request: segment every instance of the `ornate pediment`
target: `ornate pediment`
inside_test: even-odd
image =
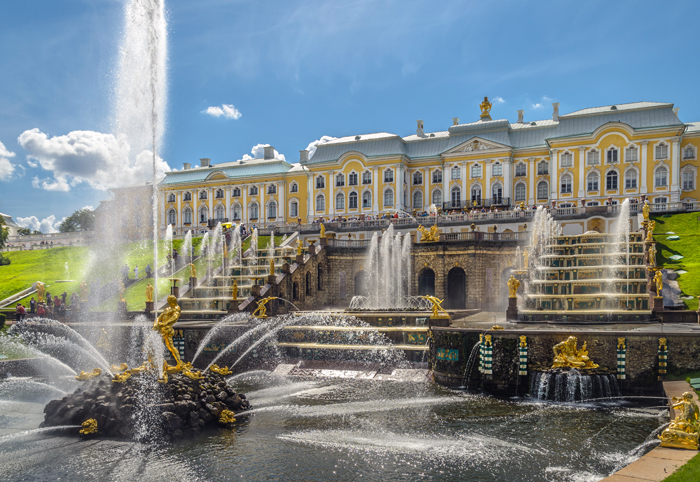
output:
[[[469,152],[474,152],[501,149],[510,149],[510,147],[505,145],[477,138],[474,138],[449,150],[444,154],[453,154]]]

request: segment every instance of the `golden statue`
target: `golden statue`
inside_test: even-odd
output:
[[[166,299],[169,305],[157,319],[153,326],[153,330],[158,331],[161,335],[166,346],[176,362],[176,366],[169,366],[164,360],[163,371],[161,381],[167,382],[169,373],[177,373],[181,372],[189,378],[194,380],[203,378],[199,371],[196,372],[191,369],[192,365],[188,363],[183,365],[178,351],[174,346],[173,341],[174,331],[173,326],[179,319],[181,313],[181,309],[178,305],[176,297],[171,295]]]
[[[692,392],[686,392],[680,397],[672,397],[672,408],[677,409],[681,412],[658,437],[661,441],[661,447],[679,448],[693,450],[698,450],[699,435],[698,431],[700,427],[698,423],[699,413],[698,405],[694,402]]]
[[[220,423],[224,424],[228,424],[236,422],[236,420],[234,417],[235,413],[227,409],[224,409],[220,414],[218,421]]]
[[[274,260],[272,257],[270,260],[270,275],[275,275],[275,269]]]
[[[98,432],[97,422],[96,420],[91,418],[82,423],[81,425],[83,428],[78,432],[81,434],[85,435],[89,435],[94,434]]]
[[[220,375],[229,375],[233,373],[228,367],[220,367],[216,364],[214,364],[209,367],[209,370]]]
[[[504,330],[505,328],[499,325],[493,325],[491,329],[489,330],[496,331]]]
[[[524,348],[527,347],[527,337],[526,335],[522,335],[518,337],[520,338],[519,346]]]
[[[517,296],[517,291],[521,283],[518,279],[517,279],[511,274],[510,278],[508,279],[507,284],[509,291],[509,298],[516,298]]]
[[[302,250],[303,244],[300,238],[298,238],[297,241],[297,256],[302,255]]]
[[[80,300],[82,302],[87,302],[88,296],[88,287],[86,282],[83,280],[80,284],[81,291]],[[122,282],[122,286],[123,288],[123,284]]]
[[[277,299],[276,297],[268,297],[257,301],[257,306],[256,310],[251,315],[257,318],[266,318],[266,305],[270,300]]]
[[[650,206],[648,200],[645,200],[642,210],[643,216],[643,220],[646,222],[650,221],[649,220]]]
[[[441,300],[434,296],[430,295],[426,295],[421,297],[425,299],[432,303],[432,313],[431,319],[449,319],[449,314],[441,307],[441,303],[445,300]]]
[[[121,282],[120,285],[119,294],[120,298],[120,302],[124,303],[126,302],[125,297],[125,286],[123,282]]]
[[[419,242],[439,242],[439,230],[437,226],[438,225],[434,225],[428,230],[421,225],[419,225],[417,229],[421,233],[421,237]]]
[[[154,300],[154,287],[149,283],[148,282],[146,289],[146,293],[145,291],[147,302],[153,302]]]
[[[481,113],[480,117],[482,118],[486,117],[490,117],[490,111],[492,107],[492,103],[488,102],[488,97],[484,96],[484,100],[480,105]]]
[[[40,282],[36,282],[37,288],[36,286],[37,292],[38,303],[43,303],[46,301],[45,298],[45,287],[44,283]]]
[[[321,238],[325,238],[325,227],[323,223],[321,223],[320,226],[320,236]]]
[[[587,347],[585,342],[580,350],[577,349],[577,338],[570,335],[568,339],[555,345],[553,349],[555,357],[553,363],[552,368],[560,368],[564,367],[582,369],[591,369],[598,368],[599,365],[592,362],[588,356]]]
[[[650,266],[655,267],[656,265],[656,257],[657,251],[656,244],[651,244],[648,250],[648,262]]]
[[[190,270],[190,276],[191,278],[195,278],[197,276],[196,273],[196,268],[194,264],[192,263],[189,264]]]
[[[661,271],[662,270],[657,270],[653,280],[655,282],[657,294],[657,297],[661,297],[661,293],[663,288],[663,275]]]
[[[102,329],[101,335],[97,342],[95,343],[95,347],[100,349],[104,351],[107,351],[111,349],[111,346],[109,342],[109,336],[105,329]]]
[[[529,259],[529,254],[527,249],[523,250],[523,260],[525,269],[528,269],[529,263],[528,265]]]
[[[120,373],[125,371],[128,369],[128,365],[125,363],[123,363],[119,365],[111,365],[111,371],[114,373]]]
[[[653,242],[653,232],[655,228],[655,220],[654,222],[653,220],[648,222],[647,229],[647,236],[645,240],[645,242],[649,243]]]
[[[75,377],[76,380],[83,381],[89,380],[98,376],[101,375],[102,372],[100,368],[95,368],[92,372],[88,373],[84,371],[81,371],[79,375]]]
[[[237,281],[235,280],[233,281],[232,290],[232,299],[235,301],[237,301],[238,297],[238,288]]]

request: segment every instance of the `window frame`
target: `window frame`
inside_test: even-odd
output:
[[[372,182],[372,172],[369,170],[365,170],[362,175],[362,184],[364,185],[371,184]]]
[[[249,195],[252,196],[257,196],[258,194],[258,187],[256,186],[250,186],[249,191]]]
[[[422,209],[423,207],[423,194],[422,190],[417,190],[413,192],[412,201],[412,205],[413,209]],[[420,202],[416,204],[416,200],[418,196],[420,198]]]
[[[321,175],[319,175],[315,177],[315,188],[318,189],[325,189],[325,176]]]
[[[383,195],[383,207],[384,209],[389,208],[393,208],[395,205],[394,196],[395,198],[393,189],[389,188],[384,190]],[[387,200],[389,200],[388,204]]]
[[[477,163],[476,163],[471,166],[470,174],[471,172],[471,178],[474,179],[481,178],[483,172],[481,164]]]
[[[168,225],[176,226],[177,222],[177,211],[173,208],[172,208],[168,210]]]
[[[537,183],[536,189],[537,191],[537,200],[548,200],[549,198],[549,184],[546,180],[542,180]],[[545,196],[544,197],[540,196],[541,185],[542,186],[544,186],[544,192]]]
[[[663,165],[658,167],[654,171],[654,187],[664,187],[668,188],[669,186],[668,180],[669,174],[669,169]],[[659,174],[663,172],[663,184],[659,183]]]
[[[389,168],[388,168],[383,171],[383,182],[386,183],[394,183],[394,178],[395,178],[393,169]]]
[[[359,185],[359,177],[357,172],[355,171],[351,171],[348,176],[348,186],[355,186]]]
[[[362,209],[371,209],[372,207],[372,195],[370,191],[367,190],[362,193]]]
[[[344,187],[345,185],[345,175],[342,173],[338,173],[335,177],[335,187]]]
[[[439,188],[435,188],[437,189],[434,189],[431,196],[432,204],[433,204],[437,207],[442,205],[443,200],[442,195],[442,190]],[[439,201],[435,203],[436,199],[436,195],[440,196],[439,197]]]
[[[587,174],[586,179],[587,192],[596,192],[600,191],[600,174],[596,171],[592,171]],[[592,186],[592,182],[596,183],[594,187]],[[594,176],[596,180],[592,181],[592,179]]]
[[[638,162],[639,158],[639,149],[636,145],[632,144],[634,145],[630,145],[625,148],[625,162]],[[631,157],[629,153],[634,152],[634,158]]]
[[[545,160],[542,160],[537,163],[537,174],[538,176],[545,175],[549,175],[549,162]]]
[[[515,177],[523,177],[527,176],[527,167],[526,163],[522,162],[520,162],[516,164],[515,169]],[[520,168],[522,168],[522,174],[520,169]]]
[[[441,169],[436,169],[432,171],[432,183],[435,184],[441,184],[443,181],[443,174]]]
[[[255,219],[255,220],[259,219],[259,214],[260,216],[259,209],[260,209],[259,205],[257,201],[254,201],[250,204],[249,209],[249,219]]]
[[[325,212],[325,196],[322,194],[318,194],[315,198],[315,212],[319,213]]]
[[[560,167],[573,167],[573,155],[571,152],[567,151],[561,154],[560,159]]]
[[[191,225],[192,223],[192,210],[189,208],[185,208],[183,211],[183,224],[187,225]]]
[[[298,193],[298,185],[296,182],[292,182],[290,186],[290,193]]]
[[[336,194],[335,199],[335,210],[337,211],[341,211],[345,210],[345,197],[344,193],[340,192]]]
[[[519,182],[515,184],[514,191],[515,197],[515,201],[525,201],[527,198],[527,187],[526,183],[522,182]],[[522,197],[519,196],[518,192],[519,188],[522,189]]]
[[[615,191],[619,190],[619,174],[616,170],[611,170],[606,173],[605,179],[606,185],[606,191]]]
[[[625,185],[625,189],[638,189],[638,172],[634,169],[628,169],[625,173],[624,181]]]
[[[570,174],[565,174],[561,177],[560,184],[560,194],[573,194],[573,176]]]
[[[422,185],[423,183],[423,173],[420,171],[415,171],[413,174],[413,185]]]
[[[359,196],[357,192],[356,191],[352,191],[348,196],[348,209],[358,209],[359,207]]]

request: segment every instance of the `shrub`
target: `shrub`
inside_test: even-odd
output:
[[[0,313],[0,328],[4,327],[6,320],[6,315]]]

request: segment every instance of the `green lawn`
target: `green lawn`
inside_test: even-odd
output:
[[[693,299],[683,300],[689,310],[698,310],[698,297],[700,293],[700,248],[700,224],[698,220],[700,213],[693,212],[671,215],[650,216],[656,223],[654,231],[654,238],[657,243],[657,265],[667,269],[684,270],[688,273],[679,275],[678,282],[683,294],[693,296]],[[673,232],[680,236],[680,240],[668,240],[667,232]],[[680,255],[685,258],[676,261],[668,258],[674,255]]]
[[[695,456],[670,476],[664,479],[663,482],[681,482],[700,481],[700,454]]]
[[[270,236],[258,236],[258,249],[260,250],[267,249],[268,245],[270,241]],[[243,252],[247,251],[250,247],[251,239],[252,241],[252,236],[246,239],[242,244],[242,248]],[[282,241],[283,236],[275,236],[275,247],[279,246]]]

